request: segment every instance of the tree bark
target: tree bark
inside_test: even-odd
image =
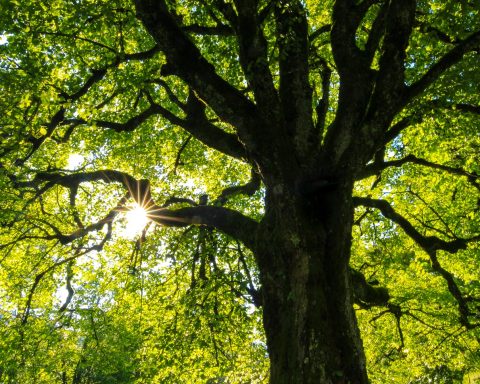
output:
[[[299,191],[267,190],[267,208],[265,217],[260,226],[255,252],[258,259],[263,292],[264,314],[264,323],[270,360],[270,384],[290,383],[324,383],[328,384],[353,383],[363,384],[368,382],[365,364],[365,358],[354,311],[348,264],[350,252],[353,211],[351,182],[341,182],[313,195],[302,195]]]

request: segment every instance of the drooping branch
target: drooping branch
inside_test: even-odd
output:
[[[456,240],[446,241],[435,236],[424,236],[405,218],[394,210],[387,201],[361,197],[354,197],[354,204],[357,206],[363,206],[378,209],[387,218],[391,220],[402,228],[406,234],[414,240],[428,255],[431,261],[432,269],[440,274],[447,283],[448,290],[457,302],[459,310],[461,323],[467,328],[472,328],[480,326],[480,323],[472,324],[469,318],[472,314],[468,306],[468,300],[463,295],[452,274],[442,267],[438,259],[437,253],[440,249],[451,253],[455,253],[466,248],[468,243],[480,240],[480,235],[467,239],[456,238]]]
[[[108,239],[111,233],[111,227],[109,227],[109,231],[102,240],[100,244],[83,250],[80,248],[75,249],[74,254],[51,265],[36,275],[33,283],[28,293],[25,307],[21,319],[21,326],[26,326],[31,310],[33,297],[38,286],[44,277],[49,273],[53,271],[58,267],[67,264],[67,289],[70,295],[66,298],[71,300],[71,295],[73,295],[73,290],[70,285],[72,276],[71,265],[76,259],[94,250],[100,250]],[[70,302],[66,302],[61,309],[66,306]]]
[[[263,299],[262,295],[261,290],[256,288],[246,260],[246,258],[241,246],[240,242],[236,242],[237,247],[237,251],[239,256],[239,262],[241,263],[242,267],[245,272],[247,280],[247,285],[246,289],[248,293],[252,298],[253,304],[259,309],[263,304]]]
[[[66,282],[67,296],[64,303],[62,305],[59,309],[60,313],[65,311],[70,303],[73,297],[74,293],[74,289],[72,288],[73,270],[73,260],[71,260],[71,261],[67,263],[66,270]]]
[[[181,163],[181,156],[183,152],[188,145],[193,136],[191,135],[189,135],[185,141],[183,143],[177,153],[175,161],[173,170],[173,174],[177,174],[176,173],[178,167]]]
[[[468,329],[476,328],[474,327],[480,326],[480,323],[472,324],[469,319],[469,316],[472,315],[470,310],[466,299],[461,292],[460,289],[455,281],[453,274],[451,273],[441,266],[435,251],[431,251],[428,253],[432,264],[432,268],[442,276],[447,283],[448,289],[457,302],[459,310],[460,316],[460,323]]]

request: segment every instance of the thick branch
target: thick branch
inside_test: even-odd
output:
[[[245,147],[238,139],[237,135],[226,132],[209,122],[205,113],[205,106],[202,101],[198,99],[194,92],[190,89],[189,97],[185,109],[188,118],[180,124],[176,123],[183,128],[201,142],[210,147],[216,149],[225,154],[241,160],[246,160],[247,156]]]
[[[172,210],[153,205],[147,210],[148,217],[153,221],[164,226],[181,227],[192,225],[204,225],[213,227],[242,242],[249,248],[253,248],[255,239],[255,234],[258,223],[252,219],[245,216],[237,211],[222,207],[214,206],[202,206],[188,207]]]
[[[350,267],[350,273],[352,284],[354,298],[354,302],[363,308],[369,308],[375,306],[387,306],[390,298],[388,291],[384,288],[380,287],[375,287],[367,282],[364,275],[360,272]]]
[[[118,182],[127,190],[129,195],[140,205],[146,209],[148,217],[155,222],[167,226],[184,227],[192,224],[211,226],[242,242],[249,248],[253,247],[257,225],[255,221],[234,210],[213,206],[199,206],[175,209],[166,209],[156,204],[151,196],[149,180],[138,180],[126,173],[113,170],[96,171],[72,174],[68,175],[56,173],[38,173],[36,179],[38,181],[45,181],[51,184],[61,185],[67,188],[76,188],[80,183],[87,182],[103,181],[107,183]],[[69,235],[56,236],[62,243],[66,244],[94,230],[98,230],[106,224],[111,222],[122,206],[127,201],[123,200],[119,206],[111,211],[103,220],[80,229]]]
[[[279,102],[278,97],[270,70],[268,61],[267,42],[263,33],[257,10],[257,1],[253,0],[235,0],[235,5],[238,12],[236,27],[237,38],[240,50],[239,51],[240,63],[249,85],[253,91],[259,110],[266,114],[266,120],[273,121],[278,120],[279,112]]]
[[[356,46],[356,32],[363,17],[368,8],[355,5],[355,1],[351,0],[337,0],[334,5],[332,19],[333,17],[333,24],[331,30],[331,34],[332,50],[335,62],[341,77],[355,76],[356,71],[362,71],[368,68],[368,63],[367,58],[361,50]]]
[[[318,139],[315,134],[312,118],[312,90],[309,83],[308,54],[309,56],[308,27],[306,12],[301,1],[280,1],[276,3],[275,12],[276,29],[279,52],[280,86],[279,90],[283,113],[288,129],[294,138],[297,157],[303,160],[311,158],[311,151],[317,149]]]
[[[178,76],[193,88],[200,96],[215,112],[220,118],[234,126],[245,143],[254,146],[253,135],[255,129],[256,136],[260,127],[257,123],[257,108],[243,94],[217,75],[214,68],[201,54],[199,50],[185,34],[169,12],[165,2],[153,0],[135,0],[137,15],[147,30],[155,40],[167,57],[168,63],[162,70],[164,74],[174,74]]]
[[[214,205],[222,205],[226,202],[229,197],[234,196],[239,194],[243,194],[248,196],[252,196],[260,187],[260,181],[261,183],[260,176],[252,169],[251,176],[251,180],[247,184],[243,185],[229,187],[223,190],[219,197],[215,200]]]
[[[369,107],[369,114],[378,122],[375,126],[384,126],[386,122],[390,121],[398,109],[405,88],[404,71],[404,64],[406,56],[406,50],[414,22],[416,1],[412,0],[394,0],[389,2],[388,10],[386,10],[385,33],[383,38],[382,51],[383,51],[379,61],[379,69],[377,78],[375,82],[375,90],[372,97],[372,101]],[[380,134],[380,132],[373,132],[374,136]]]
[[[327,131],[323,145],[325,151],[324,158],[330,162],[330,168],[334,168],[343,161],[349,162],[349,158],[360,162],[361,156],[353,146],[364,147],[358,139],[359,129],[363,120],[370,100],[373,87],[374,73],[370,66],[367,55],[356,46],[356,31],[368,7],[362,7],[363,3],[357,6],[353,0],[337,0],[333,9],[333,24],[331,32],[331,44],[333,56],[340,79],[340,84],[337,109],[335,119]]]

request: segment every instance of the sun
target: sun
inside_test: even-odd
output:
[[[133,238],[143,230],[149,221],[146,210],[138,204],[134,204],[126,213],[126,224],[125,233],[126,237]]]

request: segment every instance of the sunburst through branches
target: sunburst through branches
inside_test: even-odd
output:
[[[126,222],[125,235],[130,238],[134,237],[143,231],[147,224],[149,220],[147,216],[147,212],[145,208],[135,203],[126,213]]]

